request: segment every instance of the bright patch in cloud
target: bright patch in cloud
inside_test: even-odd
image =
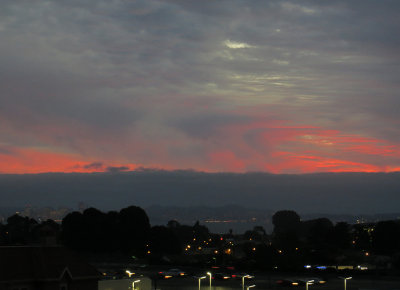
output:
[[[282,8],[290,12],[300,12],[306,14],[314,14],[318,11],[314,8],[312,8],[305,6],[288,2],[284,2],[283,4],[282,2]]]
[[[232,41],[230,40],[226,40],[224,43],[228,48],[233,49],[251,48],[254,47],[246,43]]]

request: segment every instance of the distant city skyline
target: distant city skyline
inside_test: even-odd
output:
[[[241,234],[257,226],[261,226],[270,234],[273,229],[272,218],[273,214],[279,210],[249,208],[245,206],[237,205],[213,206],[191,206],[187,207],[177,206],[163,206],[155,205],[143,208],[148,216],[150,221],[151,226],[166,226],[172,219],[183,225],[192,226],[198,222],[207,227],[212,233],[227,233],[232,230],[234,234]],[[40,223],[50,219],[60,223],[67,214],[76,211],[82,212],[87,209],[92,207],[86,204],[83,208],[80,203],[77,207],[73,207],[69,208],[64,206],[52,207],[47,206],[41,207],[31,205],[15,207],[0,207],[0,220],[3,224],[7,223],[7,218],[17,213],[22,216],[26,216],[35,220]],[[321,218],[328,218],[332,223],[345,222],[352,224],[375,223],[381,221],[400,219],[400,211],[396,213],[376,214],[356,214],[352,213],[342,214],[312,213],[298,213],[302,221],[304,221]],[[109,212],[103,209],[102,212]],[[122,209],[113,209],[119,211]]]
[[[399,1],[347,1],[343,0],[321,1],[284,0],[280,1],[200,1],[196,0],[82,1],[24,1],[2,0],[0,7],[0,174],[15,174],[54,172],[116,172],[142,169],[183,170],[190,169],[206,172],[264,172],[277,173],[354,172],[400,172],[400,82]]]

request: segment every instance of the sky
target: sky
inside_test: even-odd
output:
[[[202,0],[74,0],[64,1],[36,0],[1,0],[0,9],[0,173],[11,174],[55,172],[107,172],[130,171],[146,168],[168,170],[192,170],[212,173],[225,172],[313,173],[318,172],[400,172],[400,19],[400,1],[392,0],[316,1]]]

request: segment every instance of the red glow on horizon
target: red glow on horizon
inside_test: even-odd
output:
[[[0,173],[18,174],[56,172],[78,172],[82,173],[132,171],[142,168],[149,168],[161,170],[169,170],[190,169],[206,172],[233,172],[242,173],[252,171],[263,171],[277,174],[284,173],[343,172],[389,172],[400,171],[400,146],[383,140],[353,135],[345,135],[336,130],[328,130],[312,126],[287,126],[281,121],[261,122],[257,121],[252,123],[224,125],[218,138],[195,144],[204,146],[198,155],[194,154],[179,158],[169,155],[169,148],[173,148],[178,153],[180,148],[185,148],[186,143],[181,143],[176,140],[167,140],[167,143],[153,143],[145,148],[149,158],[147,163],[139,164],[127,161],[123,163],[121,155],[117,160],[105,154],[104,161],[100,161],[92,156],[83,157],[77,154],[61,153],[33,148],[25,148],[13,147],[0,151]],[[136,147],[132,146],[132,150],[141,151],[142,147]]]
[[[210,154],[211,164],[215,166],[218,166],[218,164],[223,164],[225,168],[226,166],[232,171],[235,172],[240,172],[244,171],[245,167],[245,162],[236,157],[234,153],[226,150],[227,151],[222,151],[214,152]]]
[[[141,166],[134,164],[114,164],[105,166],[101,164],[94,166],[97,162],[84,161],[77,156],[72,154],[48,152],[43,150],[27,149],[14,148],[10,154],[0,154],[0,173],[13,174],[33,174],[38,173],[59,172],[68,173],[77,172],[82,173],[103,172],[113,168],[117,170],[120,168],[124,170],[134,170]]]

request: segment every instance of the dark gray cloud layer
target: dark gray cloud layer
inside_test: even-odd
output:
[[[188,171],[165,171],[144,170],[136,172],[102,173],[90,174],[60,174],[18,175],[0,175],[0,205],[5,206],[21,206],[28,204],[41,206],[48,205],[56,206],[63,205],[74,207],[81,201],[93,206],[104,209],[118,209],[132,204],[147,207],[152,205],[179,206],[219,206],[235,204],[262,209],[292,209],[304,213],[359,213],[366,214],[399,212],[400,199],[400,173],[333,173],[298,175],[276,175],[261,173],[236,174],[226,173],[213,174]]]

